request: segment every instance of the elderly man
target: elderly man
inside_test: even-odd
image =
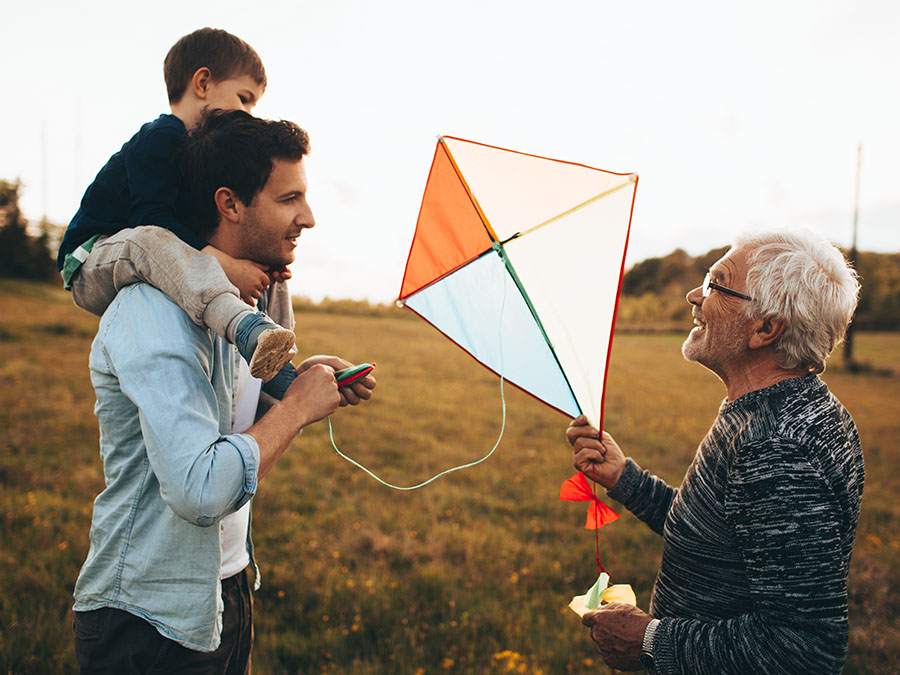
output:
[[[695,325],[682,347],[684,358],[704,365],[723,381],[727,396],[711,429],[701,443],[679,489],[670,487],[625,456],[608,432],[599,433],[579,417],[567,429],[576,467],[664,538],[663,555],[648,614],[627,605],[612,603],[582,618],[608,665],[623,670],[644,668],[653,673],[838,673],[845,662],[848,642],[847,579],[864,482],[864,464],[858,436],[852,418],[819,378],[830,352],[841,340],[854,311],[860,286],[837,248],[811,233],[758,235],[737,241],[727,255],[713,265],[703,285],[688,292]]]
[[[351,364],[336,357],[314,357],[304,361],[282,399],[254,424],[253,417],[259,398],[259,383],[235,387],[247,367],[231,344],[191,320],[187,313],[156,288],[140,283],[122,289],[102,317],[90,357],[106,486],[94,502],[90,549],[75,586],[75,651],[82,672],[248,672],[252,635],[251,595],[245,569],[256,568],[250,536],[250,502],[258,487],[303,427],[331,414],[340,405],[368,398],[375,379],[369,378],[350,388],[338,388],[333,371]],[[211,115],[186,145],[183,162],[189,169],[189,194],[197,201],[198,233],[223,252],[275,268],[291,263],[300,233],[316,224],[306,199],[307,181],[304,160],[309,148],[306,133],[294,124],[257,119],[240,111]]]

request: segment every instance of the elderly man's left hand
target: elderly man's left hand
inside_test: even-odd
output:
[[[610,603],[595,611],[586,613],[582,618],[583,624],[591,629],[590,635],[596,644],[606,664],[611,668],[629,671],[640,670],[642,666],[640,660],[644,632],[651,619],[650,615],[633,606],[622,603]]]
[[[357,405],[363,400],[371,399],[373,389],[376,385],[376,380],[371,374],[347,386],[341,387],[339,391],[341,398],[340,406]],[[322,364],[332,368],[336,371],[355,365],[337,356],[323,355],[317,355],[305,359],[297,368],[297,373],[302,372],[313,365]]]

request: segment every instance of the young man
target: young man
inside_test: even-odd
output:
[[[855,308],[859,290],[856,276],[834,245],[811,233],[782,233],[744,238],[713,266],[703,284],[687,294],[696,324],[682,347],[684,357],[707,367],[723,381],[728,395],[678,490],[638,467],[605,431],[600,434],[579,417],[567,429],[577,469],[592,477],[664,539],[663,556],[648,615],[633,607],[614,603],[582,617],[608,666],[631,671],[642,666],[653,673],[806,673],[818,675],[841,672],[848,651],[847,579],[864,483],[863,455],[853,419],[818,376],[832,350],[842,339]]]
[[[88,189],[61,242],[57,263],[77,305],[100,316],[121,288],[141,280],[157,287],[178,303],[198,325],[205,325],[238,346],[255,376],[270,381],[295,353],[293,332],[277,325],[264,315],[248,308],[273,281],[289,277],[286,267],[271,268],[226,254],[195,234],[176,203],[181,189],[172,157],[206,110],[251,110],[265,91],[266,77],[262,62],[250,45],[225,31],[205,28],[182,37],[167,54],[163,68],[172,112],[146,124],[106,163]],[[293,367],[286,366],[285,377],[266,387],[273,396],[282,395],[293,374]]]
[[[339,406],[369,398],[376,381],[370,377],[349,388],[337,388],[333,370],[351,365],[338,357],[318,356],[304,360],[282,399],[243,433],[233,433],[234,390],[240,356],[223,338],[197,325],[172,300],[151,285],[140,283],[123,288],[103,315],[89,361],[95,390],[106,486],[94,502],[90,550],[75,586],[75,648],[82,672],[128,672],[158,667],[160,672],[246,672],[253,629],[248,612],[251,602],[245,567],[255,568],[247,507],[259,484],[303,427],[330,414]],[[308,150],[307,134],[291,123],[260,120],[238,111],[212,114],[182,150],[191,199],[201,211],[198,234],[227,254],[269,266],[289,264],[301,233],[315,224],[306,196],[307,182],[303,158]]]

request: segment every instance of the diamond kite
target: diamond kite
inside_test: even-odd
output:
[[[526,392],[571,417],[585,414],[590,424],[601,430],[605,380],[638,178],[636,174],[616,173],[445,136],[439,138],[428,178],[398,300],[427,321],[489,369]]]

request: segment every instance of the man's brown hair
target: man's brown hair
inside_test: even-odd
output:
[[[195,72],[199,69],[205,67],[209,69],[213,80],[218,82],[242,75],[248,75],[264,88],[267,81],[264,67],[260,58],[254,49],[241,39],[224,30],[209,28],[202,28],[182,37],[170,49],[164,61],[164,75],[170,103],[177,103],[183,96]]]
[[[206,239],[217,229],[219,218],[214,196],[219,187],[229,187],[243,204],[251,206],[268,181],[276,160],[299,162],[310,150],[309,137],[304,130],[292,122],[267,120],[255,117],[241,110],[210,110],[201,119],[200,124],[176,152],[176,163],[180,170],[182,190],[182,211],[192,214],[185,223]]]

